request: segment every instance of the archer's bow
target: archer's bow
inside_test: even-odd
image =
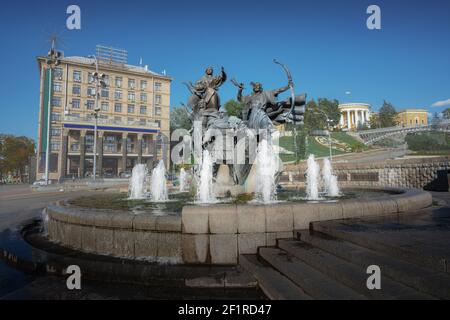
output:
[[[295,93],[291,74],[287,66],[279,62],[275,59],[274,58],[273,62],[281,66],[285,72],[288,78],[290,91],[291,91],[291,110],[290,112],[292,116],[293,123],[295,124]]]

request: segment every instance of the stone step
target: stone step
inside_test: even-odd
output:
[[[252,275],[258,282],[259,287],[266,295],[270,300],[309,300],[312,298],[308,295],[300,288],[287,278],[263,261],[260,261],[256,255],[240,255],[239,260],[240,266],[252,274]]]
[[[369,260],[368,264],[364,266],[357,265],[346,261],[318,248],[312,246],[308,243],[296,240],[278,240],[278,246],[282,249],[303,261],[318,271],[338,281],[369,298],[374,299],[433,299],[433,297],[418,291],[408,286],[393,280],[383,274],[383,266],[380,266],[382,272],[381,277],[381,290],[368,290],[366,283],[369,276],[366,272],[367,267],[373,264],[377,264]]]
[[[387,255],[355,244],[341,239],[337,239],[329,235],[314,231],[305,230],[297,232],[300,240],[349,262],[365,268],[370,265],[378,265],[382,273],[395,280],[418,290],[439,298],[446,299],[450,299],[450,276],[446,273],[441,272],[415,265],[407,261],[403,261],[395,256]]]
[[[259,254],[263,259],[305,291],[309,295],[315,299],[326,300],[357,300],[365,299],[364,296],[345,286],[335,280],[328,277],[306,264],[299,259],[284,251],[277,248],[259,248]]]
[[[450,273],[449,258],[448,260],[449,251],[445,252],[439,251],[436,245],[430,247],[425,250],[421,250],[417,247],[407,247],[396,244],[391,244],[388,242],[382,242],[361,233],[347,232],[337,227],[342,226],[342,221],[328,221],[326,222],[318,222],[312,223],[312,230],[318,231],[362,246],[373,250],[397,257],[404,260],[438,271]],[[405,233],[404,238],[408,237]],[[430,254],[431,252],[435,254]]]

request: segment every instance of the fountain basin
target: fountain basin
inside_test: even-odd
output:
[[[372,216],[378,216],[409,213],[432,205],[431,195],[424,191],[413,189],[384,188],[375,190],[387,192],[384,196],[365,199],[348,199],[337,202],[306,203],[286,202],[267,205],[241,204],[188,205],[183,207],[180,215],[155,215],[151,213],[131,214],[127,211],[113,210],[91,209],[72,206],[67,201],[48,206],[48,239],[77,250],[104,255],[162,263],[179,264],[207,264],[218,265],[237,264],[239,254],[255,254],[258,247],[275,245],[276,238],[293,238],[296,230],[307,229],[311,222]]]

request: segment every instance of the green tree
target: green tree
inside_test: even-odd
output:
[[[29,164],[30,158],[35,152],[35,144],[33,140],[23,136],[19,137],[14,136],[10,135],[0,135],[0,178],[9,173],[21,175],[25,172],[25,167]]]
[[[192,126],[191,120],[189,119],[189,115],[187,110],[185,108],[181,107],[176,107],[171,110],[170,117],[170,128],[171,134],[174,130],[179,129],[184,129],[189,130]]]
[[[444,118],[446,119],[450,119],[450,108],[448,108],[442,111],[442,113]]]
[[[243,104],[236,101],[232,99],[231,99],[225,103],[224,107],[227,112],[229,116],[234,116],[240,118],[241,118],[241,113],[243,108]]]
[[[379,119],[380,127],[390,127],[398,125],[396,119],[397,113],[393,105],[385,100],[382,106],[379,111]]]
[[[376,129],[381,127],[379,115],[378,113],[372,113],[370,117],[370,128],[372,129]]]
[[[339,121],[341,114],[339,110],[339,102],[336,100],[330,100],[323,98],[319,98],[317,103],[313,99],[307,103],[304,119],[305,127],[308,132],[318,129],[327,129],[327,116],[330,121],[332,126],[336,125]]]
[[[339,104],[338,100],[335,99],[331,100],[324,98],[319,98],[318,100],[319,104],[318,106],[320,110],[321,110],[326,113],[326,114],[331,122],[331,125],[334,126],[338,124],[341,116],[341,113],[339,109]]]

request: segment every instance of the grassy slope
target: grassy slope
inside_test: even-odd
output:
[[[329,147],[319,144],[314,138],[310,137],[309,142],[307,153],[316,155],[316,157],[324,157],[329,156]],[[332,138],[350,145],[358,142],[357,140],[343,132],[336,132],[332,134]],[[292,137],[281,137],[280,140],[280,146],[290,151],[294,151],[294,143]],[[294,160],[294,155],[282,154],[281,159],[286,162]],[[344,154],[345,152],[339,150],[333,149],[331,154],[335,155]]]

